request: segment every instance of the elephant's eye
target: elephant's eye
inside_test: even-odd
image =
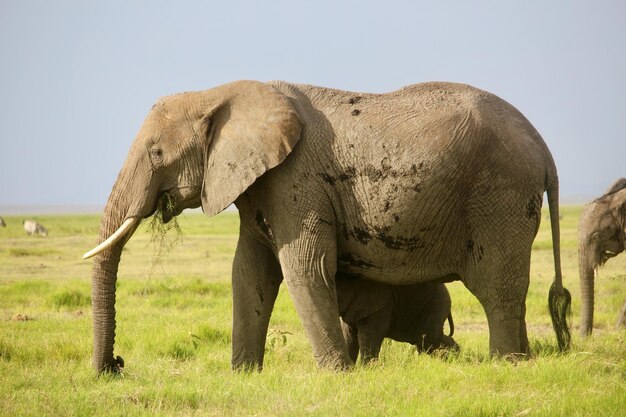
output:
[[[159,161],[161,160],[163,156],[163,152],[162,149],[158,148],[155,148],[151,150],[152,157],[155,161]]]
[[[157,148],[153,148],[150,152],[153,168],[153,169],[157,169],[158,168],[162,165],[163,161],[163,151],[161,148],[155,147]]]

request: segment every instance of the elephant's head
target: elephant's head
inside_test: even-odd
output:
[[[581,323],[580,331],[582,335],[588,335],[592,333],[594,303],[594,280],[597,270],[601,266],[610,258],[624,251],[624,244],[626,232],[626,178],[619,178],[607,191],[604,195],[585,206],[581,215],[579,225],[579,270],[582,300]]]
[[[269,85],[250,81],[240,81],[205,91],[184,93],[163,98],[154,105],[145,120],[132,146],[110,194],[100,226],[99,245],[84,255],[85,259],[95,255],[92,276],[92,299],[94,330],[93,366],[99,371],[116,369],[121,364],[113,356],[115,329],[115,289],[118,267],[123,246],[136,229],[142,219],[151,215],[159,208],[165,223],[185,209],[202,206],[204,213],[210,216],[220,212],[229,205],[260,176],[283,161],[300,138],[301,125],[296,112],[287,98]]]

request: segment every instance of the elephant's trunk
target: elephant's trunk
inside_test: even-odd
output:
[[[93,366],[99,372],[117,369],[113,354],[113,349],[115,334],[115,291],[118,268],[121,250],[121,244],[119,248],[115,248],[110,251],[108,259],[105,255],[100,255],[95,259],[92,277],[92,297],[94,350],[93,351]]]
[[[123,247],[126,242],[138,227],[141,218],[137,206],[144,203],[144,199],[137,199],[142,203],[133,202],[130,197],[135,193],[129,192],[131,188],[126,169],[122,169],[109,197],[100,226],[98,244],[105,242],[118,231],[130,216],[136,219],[121,237],[117,238],[113,244],[98,252],[94,259],[92,274],[92,303],[93,325],[93,366],[98,372],[111,371],[117,371],[123,364],[120,357],[114,359],[113,352],[115,333],[115,309],[117,273]]]
[[[581,336],[587,336],[592,333],[594,306],[594,286],[595,272],[597,267],[591,259],[585,248],[581,248],[579,255],[579,273],[581,293],[582,302],[580,332]]]
[[[123,244],[120,242],[96,256],[93,263],[92,280],[93,342],[93,366],[99,372],[117,369],[113,354],[113,349],[115,333],[115,306],[117,273]],[[101,242],[108,238],[121,224],[120,216],[112,213],[108,204],[104,216],[101,221],[99,242]]]

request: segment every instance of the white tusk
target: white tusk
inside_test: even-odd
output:
[[[111,247],[123,237],[124,237],[131,228],[134,227],[138,220],[137,218],[127,218],[124,222],[119,229],[115,231],[112,235],[103,242],[93,249],[87,252],[83,255],[83,259],[87,259],[92,257],[98,254]]]

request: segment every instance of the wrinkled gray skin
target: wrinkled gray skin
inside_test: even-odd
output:
[[[362,363],[366,363],[378,357],[384,338],[390,338],[397,341],[409,343],[416,346],[418,352],[430,352],[440,348],[458,349],[458,346],[452,337],[454,328],[451,312],[451,299],[445,284],[430,282],[408,285],[390,285],[346,276],[338,275],[335,279],[340,317],[342,318],[342,329],[352,361],[356,361],[360,351]],[[448,319],[450,327],[450,335],[444,335],[444,324]]]
[[[25,232],[29,235],[37,235],[46,237],[48,234],[48,230],[42,225],[36,221],[34,220],[25,220],[23,221],[23,225]]]
[[[489,323],[490,349],[493,355],[528,354],[525,316],[531,249],[541,218],[542,193],[547,190],[552,221],[557,293],[562,294],[558,222],[558,178],[549,149],[532,125],[512,106],[492,94],[466,85],[447,83],[416,84],[387,94],[357,93],[282,82],[264,83],[241,81],[203,91],[178,94],[160,99],[153,107],[139,131],[110,194],[100,226],[99,243],[111,236],[125,220],[146,218],[161,205],[165,222],[186,208],[202,206],[205,215],[213,216],[234,202],[240,213],[240,232],[232,273],[233,305],[232,366],[237,369],[261,368],[268,324],[280,283],[285,282],[320,367],[345,368],[352,364],[341,330],[334,279],[337,271],[388,284],[409,284],[438,279],[461,280],[482,303]],[[120,360],[113,356],[115,329],[115,292],[118,267],[124,244],[136,228],[136,224],[122,239],[93,259],[92,294],[94,343],[93,366],[100,371],[120,368]],[[166,194],[175,198],[174,204],[163,204]]]
[[[582,336],[591,335],[593,326],[594,300],[594,282],[598,269],[609,259],[624,251],[626,235],[626,178],[620,178],[600,197],[585,206],[579,221],[579,272],[582,302],[580,332]]]

